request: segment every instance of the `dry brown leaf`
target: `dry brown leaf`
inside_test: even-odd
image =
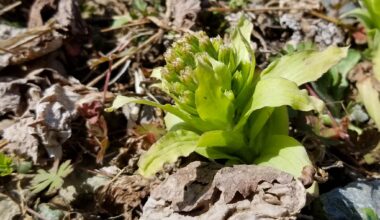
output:
[[[77,112],[74,104],[82,97],[77,93],[71,90],[70,86],[62,86],[55,84],[49,88],[44,92],[44,96],[37,104],[35,109],[36,113],[36,119],[33,124],[34,130],[34,134],[40,138],[42,143],[51,157],[61,158],[62,154],[62,150],[61,146],[71,135],[71,127],[70,125],[71,121],[77,117]]]
[[[0,52],[0,58],[1,62],[0,64],[0,68],[4,68],[8,65],[12,65],[19,64],[38,58],[47,54],[54,51],[62,46],[63,39],[59,36],[58,32],[54,32],[51,25],[45,25],[47,26],[38,27],[27,31],[23,33],[9,39],[0,41],[0,48],[10,52]]]
[[[55,0],[35,0],[30,10],[28,23],[28,27],[30,28],[34,27],[43,26],[44,24],[44,20],[42,17],[43,10],[48,11],[46,10],[53,11],[51,10],[56,10]]]
[[[124,213],[124,218],[128,220],[133,220],[133,214],[135,214],[137,209],[141,208],[141,203],[148,197],[150,190],[151,186],[155,186],[155,182],[150,181],[146,179],[139,175],[134,175],[130,176],[121,176],[114,181],[101,188],[97,193],[97,200],[101,208],[106,210],[111,213],[116,214]]]
[[[21,117],[25,114],[30,115],[29,110],[34,110],[35,106],[42,96],[43,91],[55,83],[63,85],[80,85],[78,81],[71,77],[60,74],[54,70],[50,69],[37,69],[32,71],[25,75],[16,76],[16,74],[12,76],[6,76],[0,77],[0,115],[11,114]]]
[[[305,189],[300,181],[295,179],[289,174],[272,168],[252,165],[238,165],[231,167],[225,167],[220,169],[220,166],[213,164],[208,164],[197,161],[190,164],[186,167],[179,170],[156,188],[152,191],[151,196],[148,200],[143,209],[143,215],[141,219],[190,219],[261,219],[277,219],[282,218],[295,219],[295,215],[300,212],[306,201],[306,193]]]
[[[32,129],[29,125],[35,120],[31,117],[27,117],[29,118],[24,118],[12,125],[7,128],[3,132],[3,138],[9,142],[1,149],[6,152],[11,153],[28,158],[32,159],[35,164],[38,158],[38,149],[39,143],[37,138],[32,133]]]
[[[43,56],[56,50],[62,46],[65,41],[69,42],[74,45],[76,45],[70,41],[73,39],[79,40],[81,36],[86,36],[88,33],[85,23],[81,18],[78,3],[76,0],[58,1],[57,6],[53,0],[38,0],[32,5],[29,22],[29,29],[25,32],[4,40],[0,40],[0,68],[1,69],[9,65],[14,65],[23,63]],[[53,17],[45,23],[42,17],[42,10],[46,7],[57,10]],[[70,50],[71,45],[67,45]]]
[[[36,99],[32,96],[38,95],[39,87],[28,84],[26,79],[17,79],[19,80],[14,80],[10,82],[0,82],[0,115],[4,115],[9,113],[13,114],[17,116],[21,116],[25,112],[29,105],[23,100]],[[33,97],[28,97],[30,95]]]
[[[191,28],[194,24],[195,21],[197,17],[197,14],[201,9],[199,0],[176,0],[178,1],[173,1],[172,6],[173,17],[174,19],[173,24],[178,28]]]

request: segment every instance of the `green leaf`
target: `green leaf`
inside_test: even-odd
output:
[[[288,111],[286,105],[281,107],[273,108],[268,108],[268,107],[255,111],[252,115],[247,125],[249,132],[249,148],[252,153],[249,161],[251,164],[258,155],[259,155],[262,148],[266,146],[263,144],[267,138],[272,135],[288,135],[289,123]]]
[[[187,156],[191,153],[195,151],[199,137],[196,133],[190,131],[182,130],[175,131],[170,131],[155,143],[151,147],[145,154],[143,154],[138,163],[139,167],[139,173],[144,176],[152,176],[162,168],[165,163],[172,163],[176,161],[179,157],[183,156]]]
[[[70,160],[68,160],[66,161],[60,165],[60,166],[57,172],[57,175],[63,178],[64,178],[72,172],[73,170],[72,166],[70,164]]]
[[[357,8],[357,9],[352,10],[342,15],[341,17],[355,17],[361,21],[366,28],[367,29],[372,29],[376,27],[376,26],[369,13],[366,9]]]
[[[250,125],[249,129],[249,134],[250,142],[253,142],[257,136],[263,128],[272,114],[274,110],[274,108],[266,107],[253,112],[251,116],[250,117],[250,123],[247,124]]]
[[[214,131],[209,131],[202,134],[199,139],[197,145],[199,147],[228,147],[234,149],[245,147],[247,144],[244,139],[244,138],[243,134],[236,132],[221,130],[212,130]]]
[[[367,78],[363,80],[356,83],[357,88],[359,93],[359,95],[368,113],[374,121],[379,131],[380,129],[380,104],[379,93],[374,87],[371,78]]]
[[[326,102],[330,110],[335,117],[340,117],[342,105],[335,100],[342,100],[346,94],[344,93],[347,91],[349,84],[347,77],[350,70],[360,61],[361,57],[361,53],[356,50],[350,49],[347,56],[343,59],[336,65],[329,70],[327,74],[326,74],[316,82],[313,82],[312,85],[315,91],[321,99]]]
[[[145,12],[147,8],[148,4],[143,0],[133,0],[132,3],[133,8],[136,9],[141,12]]]
[[[0,153],[0,176],[6,176],[12,173],[13,171],[12,166],[11,168],[12,160],[12,159],[4,154],[2,153]]]
[[[376,28],[380,29],[380,22],[378,18],[379,18],[380,14],[380,2],[377,0],[363,0],[363,2],[366,7],[368,11],[371,16],[372,21],[375,23],[376,27]]]
[[[373,68],[374,74],[377,80],[380,82],[380,44],[376,49],[374,53],[373,62]]]
[[[231,131],[221,130],[216,130],[212,131],[209,131],[202,134],[199,139],[197,144],[197,148],[196,152],[204,156],[207,155],[207,158],[212,159],[228,159],[236,161],[239,155],[240,157],[239,161],[243,159],[247,160],[248,153],[246,152],[247,148],[247,142],[244,137],[243,133]],[[220,157],[222,154],[224,157]],[[230,155],[226,157],[225,155]]]
[[[242,17],[239,21],[238,25],[235,28],[233,32],[231,37],[232,43],[232,45],[238,53],[238,63],[242,62],[246,62],[250,63],[251,61],[250,55],[252,54],[249,44],[251,35],[253,28],[253,24],[250,22],[244,17]]]
[[[48,192],[49,193],[54,191],[58,189],[62,186],[64,182],[63,178],[67,177],[73,170],[71,163],[70,165],[70,160],[66,161],[60,165],[58,169],[52,169],[47,172],[47,171],[40,169],[37,171],[38,173],[32,180],[31,182],[32,186],[31,185],[32,193],[38,193],[44,190],[48,187],[49,187]]]
[[[342,48],[331,46],[324,50],[319,52],[313,51],[303,51],[293,54],[282,57],[278,60],[269,65],[261,74],[262,79],[278,77],[281,77],[294,82],[299,86],[305,83],[317,80],[319,78],[333,66],[337,64],[342,58],[346,57],[348,49],[347,47]]]
[[[115,16],[111,19],[113,19],[113,22],[110,28],[113,29],[113,28],[117,28],[121,27],[126,24],[132,21],[133,20],[131,16],[128,14],[121,16]]]
[[[252,98],[251,103],[244,112],[244,113],[235,129],[239,129],[241,127],[245,124],[247,120],[254,111],[266,107],[278,107],[287,105],[291,107],[296,110],[308,111],[319,108],[319,105],[321,105],[321,101],[317,101],[315,98],[308,96],[307,91],[305,90],[299,90],[297,85],[293,82],[283,78],[268,78],[259,81],[256,87],[254,94]]]
[[[169,104],[164,105],[154,102],[147,100],[140,99],[132,97],[121,96],[117,96],[113,103],[111,107],[104,110],[109,112],[122,107],[123,106],[129,103],[133,103],[142,104],[148,105],[160,108],[168,112],[169,112],[178,117],[188,124],[188,125],[192,127],[192,130],[205,131],[209,130],[213,130],[214,126],[206,122],[195,116],[190,115],[187,113],[181,110],[177,107]]]
[[[211,66],[210,66],[203,60],[198,60],[198,65],[195,71],[197,77],[198,83],[198,87],[195,94],[195,102],[197,111],[201,119],[215,125],[215,127],[220,128],[229,127],[232,122],[233,114],[234,113],[233,102],[234,97],[229,96],[230,93],[226,94],[228,88],[223,88],[223,84],[226,83],[225,81],[230,84],[227,79],[218,79]],[[217,63],[217,61],[214,61],[213,64]],[[225,65],[220,63],[218,64]]]
[[[379,220],[379,216],[377,215],[376,211],[375,211],[371,208],[363,208],[362,211],[364,212],[366,219],[367,220]]]
[[[218,147],[206,147],[208,148],[203,147],[199,147],[197,148],[196,148],[195,152],[205,157],[206,158],[213,160],[220,159],[225,159],[229,160],[229,163],[232,164],[244,163],[244,162],[240,157],[232,155],[229,153],[224,152],[223,149],[222,149]]]
[[[266,166],[270,166],[289,173],[296,177],[301,176],[302,171],[305,166],[309,165],[313,166],[304,147],[298,141],[291,137],[284,135],[273,135],[266,138],[265,142],[259,157],[255,160],[255,164]]]

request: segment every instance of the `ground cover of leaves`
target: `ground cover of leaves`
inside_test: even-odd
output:
[[[379,92],[380,84],[374,75],[373,63],[368,52],[368,37],[364,27],[356,19],[341,16],[360,5],[354,0],[275,0],[271,1],[253,0],[210,1],[206,0],[49,0],[21,1],[0,0],[0,219],[297,219],[312,219],[321,210],[314,208],[319,196],[307,194],[307,187],[318,185],[321,194],[359,179],[380,178]],[[210,161],[196,154],[167,165],[152,178],[144,178],[137,173],[139,156],[166,133],[164,121],[165,112],[149,106],[130,104],[115,112],[105,112],[117,94],[140,97],[167,103],[172,101],[158,87],[159,80],[152,69],[165,64],[163,55],[170,45],[185,34],[203,30],[211,37],[220,36],[230,33],[230,27],[235,26],[242,15],[253,23],[254,29],[249,43],[256,55],[258,68],[262,70],[275,58],[310,48],[323,49],[331,45],[350,46],[349,56],[317,81],[303,86],[310,94],[318,97],[326,103],[327,109],[324,114],[289,112],[291,121],[290,134],[306,147],[315,167],[305,167],[303,175],[299,178],[272,168],[252,165],[223,165],[222,161]]]

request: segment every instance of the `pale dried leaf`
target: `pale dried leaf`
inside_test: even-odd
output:
[[[133,216],[132,214],[135,210],[139,208],[143,200],[147,198],[149,194],[151,186],[154,186],[155,182],[146,179],[139,175],[134,175],[130,176],[121,176],[114,181],[109,183],[100,189],[97,193],[97,200],[99,203],[100,207],[106,210],[111,213],[117,214],[118,213],[123,213],[124,219],[131,220]]]
[[[71,121],[77,117],[77,111],[76,113],[75,103],[79,100],[81,96],[73,91],[67,86],[63,87],[57,84],[55,84],[44,92],[44,96],[36,106],[36,119],[33,126],[35,134],[39,136],[42,143],[51,157],[56,157],[61,158],[62,154],[61,146],[71,135],[71,127],[70,125]]]
[[[173,2],[173,17],[174,19],[173,24],[178,28],[190,28],[193,26],[197,16],[197,14],[201,9],[199,0],[178,0]]]
[[[305,204],[306,200],[306,192],[301,182],[295,179],[290,174],[268,167],[249,165],[238,165],[231,167],[225,167],[220,169],[220,165],[201,163],[203,162],[193,162],[186,167],[181,169],[152,191],[151,195],[144,207],[142,219],[230,219],[277,219],[282,218],[295,219],[295,216]]]
[[[8,144],[1,149],[9,153],[12,153],[32,159],[36,164],[38,156],[38,149],[39,143],[36,137],[32,135],[32,128],[28,126],[35,120],[31,117],[29,117],[20,120],[20,121],[7,128],[3,132],[3,138],[7,140]]]
[[[58,49],[64,44],[64,40],[67,43],[71,38],[77,40],[81,38],[77,36],[85,36],[89,33],[84,22],[81,18],[78,2],[74,0],[61,1],[43,0],[36,0],[31,9],[28,27],[28,30],[5,40],[0,40],[0,48],[3,48],[0,52],[0,69],[10,65],[17,65],[41,57]],[[50,10],[56,10],[56,13],[45,24],[42,15],[42,11],[47,8]],[[71,46],[71,43],[65,45]]]

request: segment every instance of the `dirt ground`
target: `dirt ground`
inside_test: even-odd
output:
[[[355,0],[223,0],[19,0],[0,0],[0,219],[249,219],[321,219],[317,200],[320,195],[358,180],[372,180],[380,177],[380,103],[379,98],[380,84],[376,76],[376,60],[372,56],[372,32],[355,17],[343,15],[362,6]],[[165,120],[166,111],[151,106],[132,103],[111,112],[105,111],[118,95],[151,100],[164,104],[173,102],[173,97],[162,91],[155,68],[166,65],[164,53],[184,36],[203,31],[210,37],[227,38],[243,16],[254,25],[248,42],[256,57],[256,72],[262,71],[273,61],[283,56],[309,50],[323,50],[330,46],[350,47],[348,55],[343,61],[329,70],[318,80],[304,84],[301,88],[324,102],[326,107],[323,113],[313,111],[303,112],[289,109],[289,133],[305,147],[312,164],[301,179],[273,168],[240,164],[232,166],[224,160],[210,160],[195,153],[166,164],[151,178],[140,176],[139,159],[168,132]],[[318,184],[318,192],[308,193]]]

